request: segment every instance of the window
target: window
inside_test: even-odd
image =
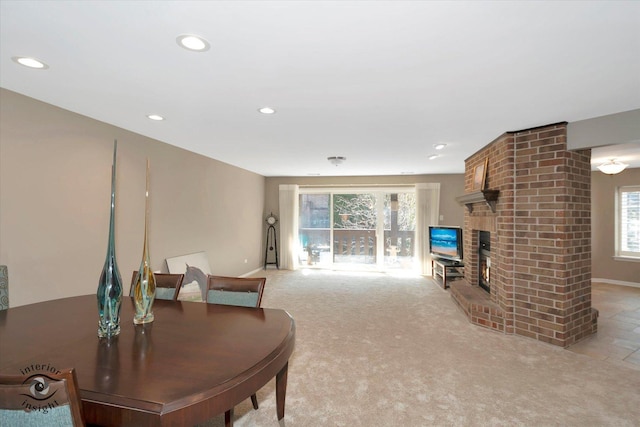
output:
[[[300,243],[299,262],[303,265],[314,265],[319,267],[346,266],[368,269],[391,270],[405,269],[410,270],[415,268],[414,258],[416,209],[416,197],[414,189],[409,187],[399,187],[347,188],[325,188],[301,189],[299,197],[299,233]]]
[[[616,231],[616,256],[627,257],[640,258],[640,186],[624,186],[618,188],[616,204],[617,206]]]

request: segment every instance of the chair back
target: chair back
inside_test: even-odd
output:
[[[267,279],[263,277],[257,278],[246,278],[218,276],[208,275],[207,303],[251,307],[260,307],[265,284]]]
[[[155,298],[163,300],[177,300],[184,278],[184,274],[174,274],[154,273],[156,288]],[[133,271],[133,272],[129,296],[133,297],[135,284],[138,277],[138,271]]]
[[[8,278],[8,269],[6,265],[0,265],[0,310],[5,310],[9,308],[9,299]]]
[[[85,425],[75,370],[71,368],[53,373],[36,373],[24,376],[0,375],[0,426],[36,426],[79,427]]]

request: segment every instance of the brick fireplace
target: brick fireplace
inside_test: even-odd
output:
[[[465,195],[457,199],[465,206],[464,233],[465,279],[450,283],[452,297],[467,315],[472,323],[509,334],[522,335],[563,347],[570,345],[597,331],[597,311],[591,307],[591,241],[590,150],[568,151],[566,143],[566,122],[536,128],[505,133],[465,161]],[[478,285],[484,267],[479,260],[480,231],[489,233],[490,259],[490,280],[489,293]],[[474,171],[484,163],[487,158],[485,192],[474,188]]]

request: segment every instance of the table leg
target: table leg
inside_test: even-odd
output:
[[[225,412],[225,427],[233,427],[234,412],[234,408],[232,407],[231,409]]]
[[[285,407],[286,389],[287,385],[288,361],[281,370],[277,373],[276,378],[276,390],[277,410],[277,414],[278,420],[282,420],[284,417]]]

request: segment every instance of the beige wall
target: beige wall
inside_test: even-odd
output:
[[[592,278],[597,279],[603,279],[622,282],[634,283],[640,286],[640,261],[619,261],[614,259],[615,249],[615,193],[617,187],[627,185],[640,185],[640,168],[628,169],[617,175],[606,175],[598,171],[593,171],[591,176],[592,206],[591,218],[592,224]]]
[[[640,141],[640,109],[629,111],[598,117],[569,123],[567,127],[567,143],[568,149],[572,150],[597,147],[605,145],[610,145],[623,144]]]
[[[150,251],[153,270],[166,271],[165,258],[206,250],[213,271],[218,274],[240,275],[262,267],[263,215],[265,178],[261,176],[23,96],[3,89],[0,94],[0,263],[9,265],[10,305],[14,306],[68,296],[95,293],[106,253],[109,215],[110,183],[113,140],[118,139],[116,218],[116,256],[127,294],[132,271],[139,266],[143,244],[145,168],[147,156],[151,164]]]

